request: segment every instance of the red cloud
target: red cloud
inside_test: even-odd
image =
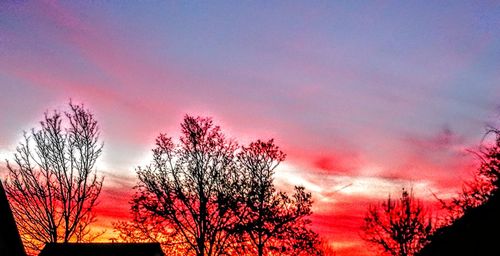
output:
[[[317,158],[313,160],[312,166],[316,169],[328,173],[343,173],[351,171],[356,168],[359,160],[357,156],[353,154],[343,153],[335,153],[337,154],[321,155],[317,157]]]

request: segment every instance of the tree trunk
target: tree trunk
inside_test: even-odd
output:
[[[263,246],[264,248],[263,244],[259,244],[258,247],[258,254],[259,256],[263,256]]]
[[[205,256],[205,245],[203,239],[198,239],[198,251],[197,256]]]

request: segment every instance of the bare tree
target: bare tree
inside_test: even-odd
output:
[[[461,192],[455,197],[450,200],[444,200],[435,195],[436,199],[440,202],[442,207],[449,213],[444,216],[443,225],[449,225],[469,211],[487,202],[493,195],[497,194],[500,187],[500,130],[493,128],[489,128],[485,134],[480,146],[478,150],[471,150],[470,152],[479,159],[480,164],[471,181],[464,182]],[[491,138],[491,142],[486,142],[486,140]]]
[[[316,245],[319,241],[317,235],[309,227],[310,222],[307,218],[311,213],[312,200],[311,194],[306,192],[303,187],[295,187],[295,192],[292,197],[283,192],[277,191],[274,186],[274,172],[279,163],[285,159],[285,154],[270,140],[266,142],[259,140],[242,149],[238,156],[239,168],[245,177],[240,201],[239,216],[240,220],[237,227],[244,235],[251,245],[250,249],[260,256],[274,252],[281,255],[286,254],[298,255],[309,254],[315,254]]]
[[[433,221],[430,215],[420,201],[414,198],[413,194],[403,189],[401,196],[398,201],[393,200],[389,197],[386,201],[379,205],[369,207],[362,229],[363,233],[362,238],[371,243],[375,244],[384,252],[389,255],[396,256],[410,256],[414,255],[429,241],[429,237],[432,233],[434,229]]]
[[[214,125],[211,119],[197,117],[185,116],[181,128],[182,133],[179,144],[174,144],[171,138],[163,134],[157,138],[156,147],[153,151],[153,163],[143,168],[138,168],[138,175],[140,182],[138,186],[139,193],[134,199],[134,204],[138,205],[149,211],[155,216],[163,218],[167,224],[175,229],[187,249],[187,254],[193,253],[199,256],[223,255],[227,253],[232,242],[230,231],[236,220],[231,210],[234,196],[237,192],[238,176],[235,169],[234,160],[237,147],[236,143],[225,138],[219,127]]]
[[[25,246],[34,253],[45,243],[54,242],[85,241],[93,238],[89,225],[96,220],[92,210],[96,203],[101,190],[103,178],[97,178],[95,164],[102,151],[102,144],[99,140],[99,127],[92,113],[81,105],[75,105],[69,102],[69,111],[62,113],[58,111],[45,114],[44,120],[40,122],[41,127],[24,133],[24,140],[17,147],[13,162],[7,161],[8,174],[6,188]]]
[[[309,227],[312,201],[310,193],[305,192],[304,187],[296,187],[293,196],[275,190],[273,182],[274,170],[285,157],[272,140],[265,142],[259,141],[252,143],[247,147],[238,147],[235,141],[226,139],[218,126],[213,125],[212,119],[186,116],[181,126],[181,135],[179,144],[175,144],[169,136],[161,135],[157,138],[156,147],[153,151],[153,163],[143,168],[138,168],[139,183],[138,191],[132,202],[132,210],[141,215],[146,219],[135,219],[128,225],[117,226],[121,234],[131,238],[135,235],[125,230],[139,229],[140,237],[153,228],[150,221],[161,221],[170,229],[161,231],[163,235],[172,236],[162,241],[171,241],[171,246],[185,248],[184,253],[200,256],[225,255],[241,252],[249,253],[254,252],[259,255],[270,254],[310,255],[318,252],[319,238]]]

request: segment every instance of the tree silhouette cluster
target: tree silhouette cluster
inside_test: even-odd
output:
[[[487,143],[483,142],[478,150],[472,152],[481,161],[472,181],[465,182],[461,192],[455,197],[447,201],[437,198],[446,212],[438,222],[432,219],[421,202],[414,198],[412,194],[403,190],[400,200],[395,202],[390,198],[379,206],[370,206],[366,215],[362,229],[364,239],[378,246],[384,253],[395,256],[404,255],[497,255],[500,251],[496,244],[497,233],[500,228],[498,217],[500,213],[500,196],[498,192],[500,188],[500,129],[488,129],[485,138],[493,138]]]
[[[332,248],[310,229],[312,200],[311,195],[302,186],[295,186],[292,193],[280,192],[273,183],[276,169],[286,156],[272,140],[258,140],[242,146],[235,140],[226,138],[221,129],[208,118],[185,116],[181,126],[181,134],[177,142],[163,133],[157,138],[152,163],[136,169],[139,181],[131,203],[132,220],[114,223],[119,239],[128,242],[160,242],[169,255],[186,255],[207,256],[240,254],[265,255],[321,255],[334,254]],[[99,139],[99,128],[93,114],[82,105],[75,105],[69,102],[69,111],[46,113],[40,127],[24,133],[23,140],[16,149],[13,161],[7,161],[8,174],[5,187],[22,238],[28,253],[34,255],[47,243],[85,242],[93,240],[102,233],[91,232],[90,225],[96,220],[93,212],[104,181],[97,175],[96,164],[103,146]],[[484,138],[493,138],[473,152],[480,160],[480,165],[472,181],[465,183],[461,193],[450,201],[439,200],[447,212],[440,228],[421,201],[415,198],[412,191],[403,190],[400,197],[395,200],[390,197],[384,202],[369,207],[362,226],[362,238],[378,247],[384,254],[396,256],[431,255],[452,255],[500,253],[495,246],[500,223],[497,217],[500,211],[500,129],[490,129]]]
[[[5,187],[24,243],[30,254],[34,254],[41,249],[45,243],[55,242],[84,241],[92,240],[95,236],[90,231],[89,225],[95,221],[92,211],[97,202],[102,186],[102,178],[97,177],[95,164],[102,151],[102,145],[99,141],[99,128],[93,115],[82,105],[76,105],[69,103],[69,111],[62,113],[55,111],[51,113],[46,113],[44,119],[40,124],[41,128],[24,133],[24,141],[17,147],[13,162],[7,161],[8,175]]]
[[[205,118],[186,116],[181,125],[181,136],[177,143],[163,133],[157,138],[151,164],[137,169],[139,181],[135,195],[131,202],[132,220],[114,223],[115,229],[119,231],[119,239],[130,242],[149,241],[160,242],[171,254],[204,256],[223,255],[246,252],[261,255],[305,255],[318,254],[325,245],[309,227],[312,202],[311,195],[301,187],[296,187],[292,195],[276,190],[273,182],[275,169],[285,158],[285,154],[274,144],[273,140],[252,142],[247,146],[239,146],[235,140],[227,139],[210,118]],[[6,182],[6,190],[24,242],[30,254],[34,255],[47,243],[87,242],[96,238],[100,233],[91,232],[90,225],[96,220],[92,211],[95,206],[104,180],[97,176],[96,163],[102,151],[102,144],[99,140],[99,127],[92,113],[81,105],[75,105],[69,102],[69,111],[46,113],[40,127],[24,133],[24,140],[17,148],[13,162],[7,161],[8,174]]]
[[[260,255],[304,255],[319,254],[315,246],[319,244],[318,236],[309,227],[312,201],[311,194],[305,191],[303,187],[296,187],[292,195],[276,190],[273,181],[275,168],[285,159],[285,154],[274,144],[273,140],[252,142],[247,146],[239,146],[235,140],[227,139],[219,127],[208,118],[186,116],[181,125],[181,135],[177,144],[172,138],[162,133],[156,140],[156,146],[153,150],[153,160],[151,164],[137,169],[139,180],[137,192],[132,201],[132,211],[134,215],[134,221],[117,223],[115,227],[124,239],[164,240],[163,245],[175,251],[200,256],[225,255],[243,252]],[[164,230],[156,230],[156,222],[163,223]],[[131,234],[130,230],[139,230],[135,227],[144,228],[138,233]],[[145,234],[154,234],[153,237],[144,237]]]
[[[280,192],[273,183],[276,169],[286,156],[272,140],[258,140],[242,146],[235,140],[226,138],[221,129],[208,118],[185,116],[181,126],[181,134],[178,141],[162,133],[157,139],[151,164],[136,169],[139,181],[131,203],[132,220],[114,223],[119,239],[128,242],[160,242],[169,255],[186,255],[207,256],[240,254],[271,255],[322,255],[333,254],[332,248],[310,229],[312,200],[311,195],[302,186],[295,186],[292,193]],[[34,256],[45,243],[85,242],[93,240],[102,233],[91,232],[90,225],[96,220],[93,212],[104,181],[97,175],[96,164],[103,146],[99,139],[99,128],[93,114],[82,105],[75,105],[69,102],[69,111],[46,113],[40,127],[24,133],[23,140],[16,149],[13,161],[7,161],[8,174],[5,187],[22,238],[28,253]],[[500,253],[495,246],[500,223],[497,217],[500,211],[500,129],[490,129],[484,138],[493,138],[473,152],[480,160],[480,165],[472,181],[465,183],[461,193],[450,201],[439,200],[447,212],[440,228],[421,201],[415,198],[412,191],[403,190],[400,198],[395,200],[390,197],[384,202],[369,207],[362,226],[362,238],[375,245],[385,254],[396,256],[463,254],[486,254],[490,252]]]

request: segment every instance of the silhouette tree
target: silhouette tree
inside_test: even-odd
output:
[[[498,193],[498,190],[500,186],[500,130],[493,128],[489,128],[484,137],[482,142],[477,151],[470,151],[479,159],[480,163],[479,167],[475,173],[472,181],[465,182],[460,193],[449,201],[443,200],[437,197],[444,209],[448,211],[448,213],[445,217],[445,223],[450,224],[472,209],[484,204],[493,196]],[[485,140],[491,138],[491,143],[485,143]]]
[[[288,253],[294,255],[298,255],[302,253],[314,253],[318,235],[308,228],[310,222],[307,218],[311,213],[311,194],[306,192],[303,187],[295,187],[295,192],[291,198],[286,193],[277,191],[274,186],[273,179],[275,169],[285,158],[285,154],[270,140],[266,142],[258,140],[243,148],[237,157],[239,169],[243,174],[244,180],[239,207],[240,219],[237,228],[245,234],[245,240],[249,241],[255,252],[260,256],[271,252]]]
[[[500,131],[497,129],[489,129],[484,137],[492,140],[487,142],[483,141],[478,151],[473,152],[477,155],[481,162],[472,182],[466,183],[462,192],[449,203],[441,201],[449,213],[446,219],[448,222],[443,226],[436,230],[430,238],[430,243],[425,246],[419,253],[419,255],[500,255],[500,249],[497,244],[500,227],[500,222],[498,218],[500,211],[500,194],[498,193],[500,186]]]
[[[362,238],[367,241],[376,245],[384,252],[389,255],[396,256],[411,256],[418,252],[428,241],[430,235],[432,234],[434,227],[432,219],[420,201],[414,198],[413,193],[403,189],[400,199],[395,201],[389,196],[387,200],[381,204],[376,206],[370,206],[366,215],[362,229],[363,233]]]
[[[234,227],[236,219],[232,211],[234,202],[233,197],[238,193],[236,189],[239,181],[234,162],[236,146],[235,142],[225,138],[219,127],[214,125],[211,119],[197,117],[185,116],[181,128],[180,144],[174,144],[171,138],[162,133],[156,140],[156,147],[153,151],[153,163],[143,168],[139,167],[137,171],[140,182],[138,186],[139,193],[133,200],[135,204],[149,211],[155,216],[162,217],[168,225],[173,227],[187,247],[189,254],[193,252],[198,256],[220,255],[227,252],[232,242],[230,230]]]
[[[481,160],[481,164],[479,168],[478,175],[482,177],[486,180],[491,184],[491,188],[488,194],[491,198],[491,195],[497,193],[500,186],[500,130],[495,128],[491,128],[486,132],[485,138],[489,135],[493,136],[492,144],[482,144],[477,154]]]
[[[99,141],[99,127],[92,113],[81,105],[75,105],[70,102],[68,111],[62,114],[58,110],[51,113],[45,113],[44,120],[40,122],[41,128],[24,133],[24,141],[17,147],[13,162],[7,161],[8,174],[6,188],[19,229],[25,245],[31,253],[36,253],[44,243],[54,242],[87,241],[96,238],[91,234],[89,225],[96,220],[92,212],[102,187],[102,178],[98,178],[96,173],[95,164],[102,151],[102,145]]]

